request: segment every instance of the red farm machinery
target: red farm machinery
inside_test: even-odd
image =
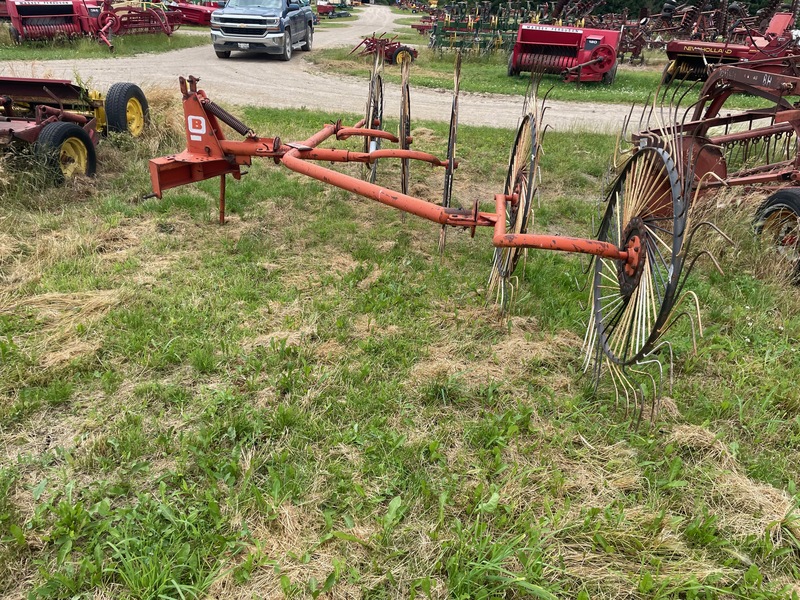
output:
[[[508,75],[512,76],[531,71],[561,75],[565,81],[576,82],[601,82],[609,84],[613,82],[616,75],[618,50],[622,31],[565,26],[524,23],[519,28],[516,42],[508,62]]]
[[[182,14],[159,2],[147,2],[114,5],[111,0],[6,0],[6,10],[11,23],[11,34],[16,42],[85,36],[96,37],[113,49],[112,36],[141,33],[163,33],[170,36],[182,22]]]
[[[738,39],[743,41],[735,43],[694,40],[673,40],[667,44],[666,50],[669,61],[663,76],[664,84],[674,80],[691,80],[704,81],[709,75],[709,66],[782,57],[792,53],[797,44],[792,34],[795,18],[792,13],[777,13],[772,17],[766,30],[762,33],[749,29],[735,30],[731,32]]]
[[[135,137],[142,135],[148,120],[148,103],[142,90],[133,83],[117,83],[112,85],[105,96],[77,85],[67,80],[12,78],[1,77],[0,82],[0,149],[13,150],[32,149],[49,178],[56,181],[79,175],[94,176],[97,162],[95,148],[101,134],[112,132],[126,132]]]
[[[351,50],[350,54],[355,54],[358,56],[373,56],[379,53],[383,55],[384,62],[388,64],[398,64],[407,59],[412,61],[418,57],[418,51],[410,46],[404,45],[397,41],[397,36],[387,37],[385,32],[377,36],[373,35],[365,38]]]

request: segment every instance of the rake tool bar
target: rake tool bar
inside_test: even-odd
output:
[[[302,142],[284,143],[277,137],[259,137],[249,128],[212,103],[202,90],[197,89],[197,78],[180,79],[184,100],[187,146],[185,152],[150,160],[150,171],[154,195],[159,198],[168,189],[220,176],[220,222],[224,224],[225,176],[230,173],[236,180],[242,176],[241,166],[251,165],[252,157],[269,158],[293,171],[439,224],[474,230],[478,227],[493,227],[493,244],[497,247],[532,248],[590,254],[624,262],[623,268],[636,270],[639,260],[639,240],[634,236],[621,247],[596,240],[558,236],[506,233],[506,208],[515,206],[520,200],[515,194],[497,194],[494,198],[495,212],[479,212],[477,200],[471,209],[445,207],[338,172],[311,162],[317,160],[333,162],[372,162],[380,157],[427,162],[437,167],[447,167],[448,162],[428,153],[402,149],[387,149],[370,152],[357,152],[332,148],[318,148],[325,140],[355,135],[374,136],[379,133],[383,139],[397,143],[397,137],[382,131],[366,129],[361,123],[349,128],[342,127],[341,122],[324,125],[322,129]],[[247,137],[240,141],[226,139],[219,121],[237,125],[235,129],[247,131]]]

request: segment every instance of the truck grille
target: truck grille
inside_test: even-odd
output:
[[[269,26],[268,19],[258,17],[247,17],[241,16],[239,17],[220,17],[219,21],[222,26],[244,24],[251,26]],[[269,19],[271,21],[275,21],[275,19]]]
[[[247,36],[254,36],[263,37],[267,32],[267,27],[235,27],[222,25],[221,30],[222,32],[228,35]]]

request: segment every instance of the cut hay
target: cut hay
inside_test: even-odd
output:
[[[37,353],[42,366],[53,366],[97,350],[100,345],[98,341],[81,339],[82,335],[122,300],[122,293],[118,290],[98,290],[98,291],[75,293],[48,293],[14,300],[9,294],[0,297],[0,313],[26,312],[38,322],[39,326],[35,333],[15,338],[18,344]]]

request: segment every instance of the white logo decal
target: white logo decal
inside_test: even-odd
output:
[[[201,141],[201,135],[205,134],[207,130],[206,120],[204,118],[196,116],[188,116],[187,127],[191,135],[188,137],[193,141]]]

